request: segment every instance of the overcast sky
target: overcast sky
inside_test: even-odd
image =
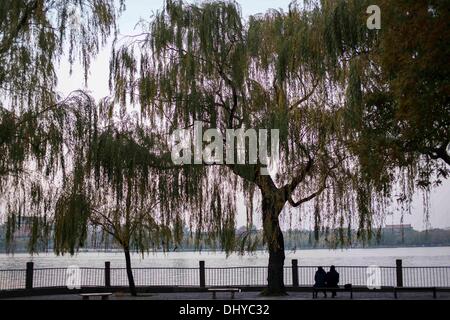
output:
[[[137,32],[133,29],[140,19],[147,19],[151,16],[153,12],[162,8],[163,4],[163,0],[126,0],[126,10],[122,15],[119,21],[120,35],[130,35]],[[109,67],[110,45],[103,49],[97,58],[92,64],[87,88],[97,100],[109,94],[108,83]],[[447,180],[442,186],[433,190],[430,197],[431,203],[430,218],[429,220],[431,227],[445,228],[450,227],[450,181]],[[84,88],[83,72],[80,67],[74,66],[72,76],[69,76],[69,65],[63,62],[59,71],[59,89],[63,94],[67,94],[74,90]],[[239,0],[244,17],[259,13],[263,13],[270,8],[280,8],[287,10],[290,0],[279,0],[275,1],[267,0]],[[415,229],[422,230],[425,228],[424,217],[422,203],[422,194],[416,194],[411,215],[404,216],[403,223],[411,223]],[[386,224],[396,224],[400,223],[400,215],[395,213],[386,219]],[[238,225],[245,225],[245,220],[244,207],[239,205]],[[302,224],[299,226],[306,226]]]

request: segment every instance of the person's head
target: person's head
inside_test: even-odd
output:
[[[318,269],[318,271],[323,271],[323,267],[319,266]]]
[[[330,271],[335,271],[335,266],[333,265],[330,266]]]

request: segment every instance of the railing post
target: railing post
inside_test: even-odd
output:
[[[292,262],[292,277],[293,287],[297,287],[299,286],[298,269],[298,261],[297,259],[293,259]]]
[[[396,282],[397,287],[403,287],[403,274],[402,265],[402,261],[401,259],[397,259],[396,262],[396,276],[397,284]]]
[[[31,290],[33,287],[33,275],[34,263],[32,262],[27,262],[26,265],[26,277],[25,286],[27,290]]]
[[[200,285],[201,288],[205,288],[205,261],[199,261],[199,265]]]
[[[104,269],[105,275],[105,287],[109,288],[111,285],[110,278],[111,280],[110,273],[110,263],[111,262],[107,261],[105,263],[105,271]]]

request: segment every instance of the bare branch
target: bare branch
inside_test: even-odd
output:
[[[296,207],[300,206],[303,203],[307,202],[311,200],[322,193],[326,188],[326,186],[324,183],[317,191],[302,199],[296,202],[295,203],[290,195],[288,198],[288,200],[291,205],[291,206]]]
[[[289,109],[291,111],[295,108],[299,106],[301,104],[309,99],[313,94],[319,83],[318,80],[313,86],[313,87],[309,93],[308,93],[303,97],[297,101],[292,104]]]
[[[450,142],[449,140],[446,140],[441,146],[437,148],[430,149],[427,153],[432,159],[437,160],[435,159],[440,159],[447,163],[449,166],[450,164],[450,156],[447,152],[447,149]]]
[[[311,170],[313,166],[314,162],[314,161],[307,149],[302,146],[300,147],[307,156],[308,160],[306,164],[297,176],[296,176],[292,179],[291,183],[287,184],[283,187],[285,193],[289,198],[299,184],[304,180],[306,176]]]

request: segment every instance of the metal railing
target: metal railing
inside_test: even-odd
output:
[[[232,267],[210,268],[205,268],[205,280],[206,286],[263,286],[267,281],[267,267]]]
[[[336,270],[339,272],[340,278],[340,284],[345,284],[349,283],[355,286],[366,286],[368,276],[367,271],[367,267],[361,266],[336,266]],[[317,269],[316,267],[303,266],[299,266],[299,272],[298,270],[299,278],[299,286],[312,286],[314,283],[314,276]],[[396,273],[396,267],[380,267],[380,274],[381,286],[396,286],[397,282]]]
[[[261,287],[267,285],[267,266],[225,267],[205,267],[203,260],[197,268],[133,268],[133,274],[136,286],[141,287],[184,287],[247,286]],[[401,261],[397,260],[397,266],[379,267],[380,285],[386,287],[402,286],[409,287],[450,287],[450,266],[438,267],[402,267]],[[68,269],[64,268],[33,268],[33,263],[27,263],[27,269],[21,270],[0,270],[0,291],[20,289],[45,288],[62,288],[67,287]],[[98,287],[117,287],[128,286],[128,280],[126,268],[110,268],[108,261],[103,268],[79,268],[80,284],[81,288]],[[297,260],[292,260],[292,266],[284,266],[284,281],[286,286],[312,286],[314,282],[314,276],[317,268],[313,266],[297,266]],[[335,266],[340,275],[340,284],[350,283],[355,286],[367,286],[367,267],[361,266]]]
[[[63,287],[67,287],[67,268],[41,268],[33,270],[33,288],[42,288]],[[81,287],[97,287],[104,286],[105,272],[104,268],[80,268]],[[0,285],[0,291],[2,286]]]
[[[22,270],[13,269],[9,270],[1,270],[0,273],[0,290],[8,290],[21,289],[25,289],[26,279],[26,270]]]
[[[133,268],[133,276],[136,286],[199,286],[199,268],[164,268],[160,267],[158,268]],[[125,268],[111,268],[111,286],[128,286],[128,280],[126,270]]]
[[[228,268],[205,268],[206,276],[206,282],[207,286],[263,286],[267,284],[267,267],[232,267]],[[367,286],[367,267],[359,266],[340,266],[336,269],[340,274],[340,284],[350,283],[357,286]],[[314,283],[314,277],[317,267],[313,266],[298,266],[298,286],[312,286]],[[381,286],[396,286],[396,267],[380,267],[381,277]],[[284,282],[286,286],[294,286],[293,278],[292,267],[287,265],[284,269]]]
[[[450,287],[450,267],[403,267],[403,286],[408,287]]]

